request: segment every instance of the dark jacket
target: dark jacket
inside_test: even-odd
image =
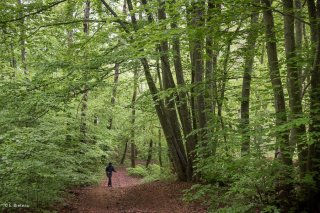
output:
[[[106,172],[107,176],[112,176],[112,172],[115,172],[115,170],[113,166],[112,165],[108,165],[106,168]]]

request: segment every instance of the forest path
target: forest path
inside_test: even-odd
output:
[[[68,206],[58,212],[71,213],[134,213],[199,213],[206,212],[205,208],[195,203],[188,204],[182,201],[182,191],[191,185],[187,183],[175,182],[163,182],[159,181],[148,183],[142,183],[140,179],[135,178],[128,176],[125,168],[119,168],[113,176],[113,187],[107,187],[106,177],[99,186],[80,188],[71,191],[75,195],[72,199],[68,200]]]

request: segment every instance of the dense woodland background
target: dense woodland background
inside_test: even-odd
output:
[[[44,208],[62,200],[62,191],[73,185],[87,185],[99,181],[104,165],[109,161],[128,164],[134,167],[139,163],[158,164],[158,171],[171,171],[179,181],[192,181],[196,183],[185,196],[189,200],[205,198],[209,202],[211,211],[218,212],[319,212],[320,186],[320,0],[306,0],[111,0],[6,0],[0,2],[0,169],[0,203],[25,203],[33,207]]]

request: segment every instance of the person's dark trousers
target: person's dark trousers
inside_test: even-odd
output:
[[[112,175],[108,175],[108,186],[111,187],[112,187]]]

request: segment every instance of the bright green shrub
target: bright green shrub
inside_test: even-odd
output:
[[[170,173],[170,170],[162,168],[159,165],[155,164],[150,164],[148,168],[146,168],[143,166],[139,165],[135,168],[127,168],[128,174],[132,176],[139,177],[143,178],[143,182],[150,182],[158,180],[173,180],[175,179],[174,175]]]
[[[140,165],[139,165],[134,168],[127,168],[128,173],[130,176],[141,177],[146,177],[148,174],[148,172],[145,167],[144,167]]]
[[[275,162],[263,159],[259,160],[250,158],[229,159],[228,161],[218,161],[218,160],[209,167],[204,167],[201,174],[207,184],[196,184],[190,189],[186,191],[185,200],[190,201],[192,200],[205,199],[210,207],[210,211],[215,212],[254,212],[258,211],[269,212],[273,209],[271,212],[277,212],[276,203],[276,197],[275,186],[278,176],[276,171],[279,171],[279,165]]]
[[[0,209],[10,205],[26,205],[33,209],[43,210],[54,203],[62,201],[62,195],[64,190],[69,187],[73,186],[93,184],[99,181],[98,175],[102,168],[101,156],[105,154],[97,147],[90,144],[80,143],[75,136],[70,141],[66,142],[66,135],[64,125],[52,125],[58,120],[52,119],[43,122],[41,126],[24,128],[14,128],[2,135],[2,143],[0,143],[0,204],[3,204]]]

